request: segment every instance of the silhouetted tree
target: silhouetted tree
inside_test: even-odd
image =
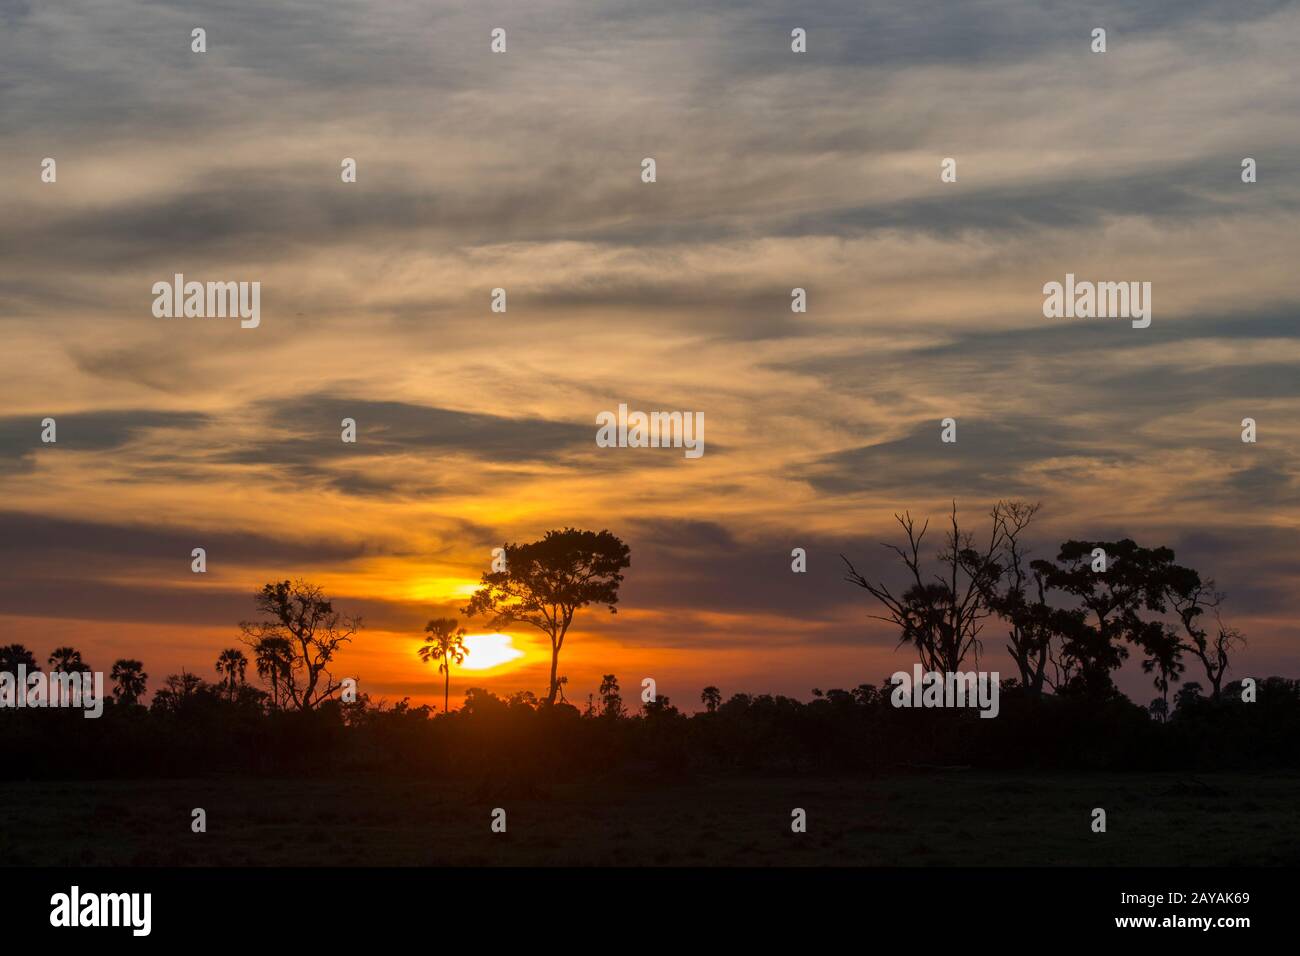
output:
[[[1204,701],[1201,692],[1203,688],[1198,682],[1194,681],[1185,682],[1175,696],[1175,714],[1186,715],[1188,711],[1197,706]]]
[[[424,629],[426,633],[424,645],[419,648],[418,655],[423,662],[428,663],[434,660],[438,660],[438,671],[445,674],[444,703],[444,713],[449,712],[449,689],[450,671],[452,663],[459,665],[465,659],[466,651],[464,644],[465,631],[454,618],[431,619]]]
[[[1032,567],[1042,575],[1046,588],[1060,590],[1074,597],[1086,614],[1087,624],[1064,636],[1054,663],[1057,675],[1054,683],[1058,691],[1098,699],[1117,696],[1111,674],[1129,657],[1129,644],[1141,648],[1151,663],[1147,670],[1157,674],[1156,685],[1165,689],[1179,675],[1181,647],[1161,621],[1145,617],[1143,613],[1165,614],[1174,595],[1186,596],[1200,583],[1196,571],[1174,564],[1175,553],[1167,547],[1143,548],[1130,539],[1115,541],[1068,541],[1062,544],[1055,563],[1043,560],[1032,561]],[[1093,571],[1094,553],[1099,548],[1106,554],[1106,571]]]
[[[47,661],[53,673],[85,673],[91,670],[84,662],[80,651],[69,646],[63,646],[52,651]]]
[[[292,650],[286,637],[267,636],[259,639],[252,647],[256,669],[259,677],[269,683],[271,687],[270,702],[273,709],[280,709],[285,701],[288,676],[293,660]]]
[[[6,672],[16,676],[20,664],[24,666],[28,674],[39,671],[40,668],[32,652],[19,643],[0,647],[0,672]]]
[[[1147,654],[1142,663],[1144,673],[1155,674],[1155,686],[1161,693],[1162,708],[1160,712],[1162,720],[1166,719],[1169,712],[1168,700],[1170,684],[1179,680],[1186,667],[1181,660],[1181,647],[1177,634],[1165,627],[1159,622],[1148,622],[1140,642]]]
[[[996,558],[1003,546],[1006,530],[1003,522],[994,520],[988,543],[976,550],[973,535],[960,529],[954,501],[945,543],[936,557],[941,571],[930,580],[922,568],[921,548],[928,528],[928,520],[918,532],[909,513],[894,516],[908,538],[905,547],[884,544],[900,558],[909,574],[911,584],[899,597],[882,581],[874,581],[861,574],[844,555],[840,555],[848,569],[844,579],[865,589],[884,606],[887,615],[871,617],[894,624],[900,630],[900,644],[914,645],[925,670],[957,672],[968,654],[974,654],[977,667],[983,622],[992,612],[988,601],[993,585],[1003,572]]]
[[[319,586],[299,580],[266,584],[256,598],[258,609],[272,618],[266,621],[239,624],[247,645],[256,651],[261,643],[270,637],[288,642],[289,664],[278,674],[286,700],[302,711],[311,710],[332,697],[343,685],[329,672],[329,666],[340,648],[350,642],[362,626],[359,618],[343,616],[335,610]]]
[[[223,680],[219,683],[226,688],[228,699],[233,701],[240,686],[244,683],[248,659],[242,651],[236,648],[230,648],[221,652],[215,664],[216,671],[219,676],[223,676]]]
[[[525,545],[505,545],[506,570],[483,574],[480,587],[462,613],[470,616],[483,615],[490,619],[489,626],[495,629],[519,622],[526,623],[546,633],[553,647],[547,705],[554,705],[558,690],[558,659],[576,611],[591,604],[605,605],[615,614],[622,571],[630,565],[629,548],[619,538],[604,529],[598,533],[567,528],[562,531],[549,531],[542,540]]]
[[[716,712],[722,701],[722,696],[719,688],[711,685],[704,688],[701,695],[701,702],[705,705],[707,713],[712,713]]]
[[[668,695],[657,694],[654,699],[643,703],[642,707],[644,715],[648,718],[652,718],[668,716],[676,716],[680,713],[677,708],[671,705],[670,699]]]
[[[114,686],[114,697],[116,702],[124,706],[136,705],[145,692],[148,676],[144,671],[142,662],[134,659],[119,659],[113,665],[110,676]]]
[[[1169,596],[1170,602],[1179,618],[1187,639],[1182,645],[1182,649],[1199,658],[1211,686],[1211,700],[1220,700],[1222,682],[1229,665],[1231,653],[1239,646],[1245,646],[1245,638],[1238,630],[1224,626],[1221,615],[1221,607],[1226,595],[1217,591],[1212,581],[1200,582],[1184,582],[1183,586],[1172,590]],[[1202,622],[1205,610],[1211,611],[1215,621],[1212,635]]]
[[[992,522],[1001,527],[1001,547],[996,557],[999,574],[985,574],[981,578],[987,588],[986,603],[1008,626],[1008,643],[1005,648],[1017,666],[1020,684],[1031,696],[1038,697],[1043,691],[1053,637],[1074,632],[1082,624],[1082,612],[1053,608],[1047,603],[1043,575],[1031,567],[1027,549],[1022,539],[1025,530],[1038,512],[1040,505],[1017,501],[998,501],[991,513]]]
[[[599,693],[602,700],[602,715],[611,719],[623,716],[624,710],[618,682],[616,676],[612,674],[607,674],[602,676],[602,682],[599,689]]]
[[[522,709],[534,710],[538,705],[538,701],[535,694],[530,690],[522,690],[512,693],[506,700],[507,706],[512,709]]]
[[[157,691],[151,704],[151,711],[167,713],[178,713],[195,697],[207,687],[206,681],[183,669],[180,674],[168,675],[165,679],[165,687]]]
[[[503,713],[507,708],[506,702],[496,695],[483,688],[471,687],[466,690],[465,699],[460,712],[467,717],[486,716]]]

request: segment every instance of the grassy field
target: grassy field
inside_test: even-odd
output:
[[[0,783],[0,861],[8,865],[868,865],[1295,865],[1300,863],[1300,775],[1045,775],[939,772],[871,779],[722,778],[670,785],[626,779],[544,787],[514,793],[468,789],[450,784],[381,780],[321,781],[220,778],[178,781]],[[1108,832],[1096,835],[1089,827],[1094,806],[1107,810]],[[507,810],[507,833],[489,831],[492,808]],[[207,833],[191,833],[191,809],[207,811]],[[791,810],[807,810],[807,833],[791,833]]]

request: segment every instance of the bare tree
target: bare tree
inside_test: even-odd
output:
[[[1053,683],[1049,675],[1049,663],[1060,669],[1059,657],[1053,656],[1053,639],[1074,632],[1081,624],[1081,615],[1075,611],[1053,608],[1047,601],[1043,573],[1032,565],[1023,535],[1042,505],[1013,500],[997,502],[989,516],[1002,530],[1002,547],[997,559],[1001,572],[1000,579],[988,574],[984,579],[992,585],[987,599],[990,606],[1009,628],[1006,649],[1017,666],[1021,685],[1033,696],[1041,696],[1045,683]]]
[[[1172,591],[1169,596],[1170,603],[1179,618],[1188,640],[1181,643],[1182,648],[1200,660],[1212,687],[1212,700],[1220,699],[1222,682],[1229,663],[1230,654],[1238,647],[1245,645],[1246,639],[1237,629],[1226,627],[1221,619],[1221,607],[1226,595],[1217,591],[1213,581],[1206,581],[1182,592]],[[1207,630],[1200,622],[1206,609],[1215,617],[1214,636],[1210,637]]]
[[[257,596],[257,608],[271,619],[240,624],[245,643],[256,651],[267,639],[286,642],[289,658],[284,667],[274,669],[280,693],[299,710],[311,710],[332,697],[343,685],[330,674],[329,666],[341,647],[350,642],[362,627],[360,618],[342,616],[324,596],[321,588],[301,580],[270,583],[264,586]]]
[[[910,585],[898,596],[881,580],[874,581],[859,572],[845,556],[840,555],[848,569],[844,580],[864,588],[884,606],[886,614],[871,617],[894,624],[900,631],[900,644],[913,644],[925,670],[957,672],[967,656],[973,654],[976,666],[982,646],[979,638],[984,622],[993,612],[988,600],[1003,571],[996,560],[1005,542],[1006,524],[995,519],[987,543],[977,549],[973,534],[961,530],[954,501],[943,548],[936,557],[940,572],[928,576],[923,570],[922,546],[928,529],[928,519],[918,532],[909,512],[894,516],[907,538],[905,546],[882,545],[899,557],[909,573]]]

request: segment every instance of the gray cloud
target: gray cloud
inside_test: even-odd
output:
[[[840,610],[861,604],[860,594],[843,581],[844,568],[839,554],[861,552],[866,546],[862,540],[801,533],[786,536],[750,535],[741,540],[723,525],[705,521],[661,519],[636,519],[628,523],[625,538],[632,552],[632,568],[622,589],[621,604],[641,608],[670,608],[686,614],[693,612],[766,613],[790,619],[790,644],[827,640],[852,644],[863,639],[860,627],[843,627]],[[694,627],[688,625],[653,637],[657,644],[690,646],[699,640]],[[802,574],[791,571],[792,548],[803,547],[808,555],[808,570]]]
[[[266,405],[268,425],[307,437],[295,440],[263,443],[247,454],[235,453],[235,460],[304,461],[346,455],[382,455],[398,451],[455,450],[493,461],[512,462],[551,459],[579,445],[591,445],[596,427],[522,417],[512,418],[392,401],[376,401],[316,394]],[[339,439],[341,419],[349,417],[357,420],[360,437],[355,446],[344,445]]]
[[[69,451],[105,451],[123,447],[148,431],[166,428],[188,429],[206,423],[206,416],[196,413],[139,409],[64,413],[52,411],[48,414],[0,417],[0,473],[33,470],[36,454],[53,454]],[[50,416],[56,420],[56,442],[48,444],[41,442],[41,420]]]
[[[1038,487],[1022,475],[1025,466],[1077,452],[1077,448],[1055,436],[1060,431],[1049,422],[1025,418],[1013,424],[958,418],[956,443],[942,443],[939,422],[918,424],[904,438],[847,449],[818,459],[808,469],[808,481],[815,489],[831,494],[848,494],[905,488],[913,494],[933,494],[962,498],[1034,494]]]
[[[301,485],[303,481],[327,485],[346,494],[386,496],[405,492],[426,494],[455,479],[454,469],[442,470],[429,457],[436,454],[461,455],[505,467],[496,480],[507,481],[510,466],[561,463],[572,455],[593,449],[595,427],[533,418],[511,418],[394,401],[379,401],[315,394],[257,404],[249,413],[265,425],[260,437],[244,443],[226,443],[210,452],[209,460],[233,465],[273,466],[279,479]],[[407,469],[363,471],[359,466],[398,456],[412,456],[427,463],[411,471]],[[357,443],[341,442],[341,422],[345,418],[357,421]]]
[[[11,511],[0,511],[0,572],[7,576],[20,576],[24,568],[48,565],[70,569],[80,566],[99,571],[125,561],[157,568],[175,566],[177,578],[192,581],[189,565],[191,548],[205,547],[210,561],[237,562],[262,561],[281,562],[289,566],[314,561],[345,562],[373,553],[382,553],[378,547],[317,539],[293,541],[283,537],[208,528],[177,528],[123,525]],[[47,556],[54,556],[54,563],[47,562]]]

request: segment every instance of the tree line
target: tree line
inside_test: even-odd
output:
[[[418,658],[444,675],[443,708],[372,700],[334,672],[338,652],[359,634],[363,622],[336,609],[318,586],[302,581],[269,582],[255,596],[259,619],[240,623],[241,645],[217,653],[214,682],[187,671],[167,676],[145,707],[148,677],[140,660],[121,658],[111,667],[112,697],[101,721],[31,711],[0,715],[0,740],[13,755],[5,773],[188,773],[208,771],[324,773],[352,769],[397,773],[597,773],[628,764],[687,771],[693,768],[866,772],[938,764],[1059,768],[1292,767],[1300,765],[1300,682],[1277,677],[1258,680],[1257,699],[1247,703],[1239,682],[1225,683],[1230,653],[1245,640],[1220,617],[1223,595],[1165,548],[1144,548],[1131,541],[1065,541],[1052,561],[1030,556],[1024,534],[1039,507],[1018,502],[998,502],[986,537],[979,541],[961,527],[954,508],[946,534],[932,557],[923,552],[928,526],[898,515],[905,542],[885,545],[907,576],[903,587],[859,573],[846,557],[846,579],[874,597],[877,617],[893,624],[927,670],[978,667],[987,633],[997,626],[1019,673],[1002,681],[1000,719],[984,722],[967,710],[902,711],[889,705],[890,682],[814,692],[811,701],[703,688],[700,712],[685,715],[664,695],[630,708],[611,672],[581,708],[568,701],[559,656],[577,613],[592,605],[614,612],[630,549],[612,533],[563,529],[530,544],[507,545],[462,612],[495,628],[527,623],[548,635],[553,653],[546,693],[523,691],[504,697],[473,686],[456,712],[449,707],[450,672],[465,659],[465,629],[458,618],[437,618],[427,624]],[[1137,707],[1116,689],[1112,675],[1134,651],[1162,694],[1149,708]],[[0,647],[0,671],[37,670],[41,662],[20,643]],[[78,649],[60,646],[44,662],[54,671],[90,670]],[[1169,705],[1170,686],[1184,677],[1186,659],[1199,659],[1208,684],[1187,680]]]
[[[1000,501],[991,509],[989,531],[981,538],[961,527],[955,502],[941,544],[930,563],[922,552],[929,521],[919,527],[909,512],[894,516],[902,532],[903,544],[884,544],[905,571],[906,585],[896,591],[882,580],[860,573],[846,556],[846,580],[870,593],[884,612],[873,616],[898,628],[901,644],[913,645],[925,670],[959,672],[968,659],[978,668],[985,626],[993,619],[1001,625],[1020,685],[1035,697],[1044,693],[1101,700],[1120,694],[1112,677],[1135,650],[1161,696],[1150,705],[1160,718],[1169,715],[1169,689],[1183,677],[1189,657],[1200,664],[1214,700],[1220,698],[1232,654],[1247,642],[1238,629],[1225,625],[1221,613],[1225,595],[1193,569],[1176,563],[1172,548],[1140,546],[1132,540],[1066,540],[1054,560],[1030,558],[1025,534],[1041,506],[1020,501]]]

